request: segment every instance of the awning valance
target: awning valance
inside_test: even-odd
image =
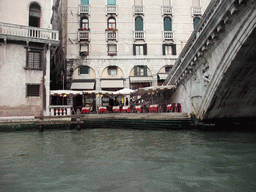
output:
[[[101,88],[122,88],[124,87],[123,82],[123,80],[101,80]]]
[[[160,80],[165,80],[167,78],[168,74],[158,74]]]
[[[50,93],[50,95],[54,96],[55,94],[55,96],[62,95],[81,95],[84,93],[82,91],[78,91],[68,90],[51,90]]]
[[[171,86],[158,86],[146,87],[137,89],[134,94],[138,95],[142,95],[146,93],[152,93],[157,91],[172,90],[173,88],[173,90],[177,87],[173,85],[169,85]]]
[[[149,76],[141,76],[137,77],[130,77],[130,83],[141,83],[152,82],[153,80],[153,78]]]
[[[71,89],[75,89],[78,90],[76,89],[83,90],[93,90],[94,88],[94,86],[95,82],[73,82],[71,86]]]

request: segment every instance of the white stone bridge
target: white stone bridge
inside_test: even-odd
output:
[[[176,89],[170,100],[174,102],[182,103],[183,111],[195,115],[198,119],[205,120],[235,119],[256,118],[256,19],[256,0],[212,0],[203,17],[184,48],[173,68],[163,85],[176,85]]]

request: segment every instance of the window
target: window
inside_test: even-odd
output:
[[[29,50],[27,53],[27,68],[30,69],[41,69],[41,51],[39,50]]]
[[[199,17],[195,17],[193,20],[194,29],[195,29],[197,25],[200,20],[200,18]]]
[[[26,93],[27,97],[31,97],[36,96],[37,98],[40,94],[39,95],[40,91],[40,85],[38,84],[27,84],[27,95]]]
[[[134,44],[133,47],[133,54],[136,55],[147,55],[147,44]]]
[[[141,65],[143,66],[135,66],[134,69],[134,76],[147,76],[147,66],[145,65]]]
[[[165,69],[165,73],[169,73],[171,71],[172,67],[170,66],[166,66]]]
[[[116,0],[108,0],[107,3],[107,5],[116,5]]]
[[[108,55],[112,56],[117,55],[117,48],[116,44],[108,44]]]
[[[143,31],[143,19],[140,17],[136,17],[135,20],[135,31]]]
[[[79,72],[80,76],[82,74],[89,74],[89,67],[87,66],[83,66],[79,68]]]
[[[116,22],[115,18],[111,17],[108,19],[108,28],[111,29],[116,29]]]
[[[167,17],[165,17],[164,20],[164,31],[172,31],[172,23],[171,18]]]
[[[81,4],[84,5],[89,5],[89,0],[81,0]]]
[[[89,44],[81,44],[80,47],[80,56],[85,56],[89,55]]]
[[[176,55],[176,45],[174,44],[163,44],[163,55]]]
[[[36,27],[40,27],[40,22],[41,10],[40,5],[36,3],[32,3],[29,8],[29,26]]]
[[[115,66],[109,66],[108,69],[108,75],[117,75],[117,67]]]
[[[88,30],[89,28],[89,21],[87,17],[81,17],[80,24],[80,28],[84,30]]]

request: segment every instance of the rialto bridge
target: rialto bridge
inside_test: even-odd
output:
[[[252,118],[256,117],[256,17],[256,0],[215,0],[210,3],[203,17],[184,48],[163,85],[176,85],[176,89],[170,99],[173,102],[182,103],[183,111],[193,114],[199,119],[204,120],[208,120],[228,118],[236,119],[245,118]]]

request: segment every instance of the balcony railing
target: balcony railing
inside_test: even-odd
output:
[[[90,5],[80,5],[79,8],[79,14],[90,14]]]
[[[117,40],[117,32],[115,31],[106,31],[106,37],[107,41],[110,40]]]
[[[163,40],[173,40],[173,36],[174,36],[172,31],[164,31],[163,34]]]
[[[162,15],[172,15],[172,6],[162,6]]]
[[[90,41],[90,31],[79,31],[78,34],[78,40],[81,41]]]
[[[136,5],[132,8],[134,9],[134,14],[144,14],[144,6],[140,5]]]
[[[109,14],[113,14],[117,15],[117,6],[115,5],[107,5],[106,8],[106,13]]]
[[[192,16],[201,15],[202,15],[202,12],[201,7],[192,7]]]
[[[134,31],[134,40],[144,40],[145,38],[145,32],[143,31]]]
[[[52,105],[51,107],[50,105],[50,116],[62,116],[71,115],[71,113],[72,105],[55,105],[57,106]]]
[[[22,40],[38,42],[42,42],[57,43],[59,42],[59,32],[55,30],[46,29],[34,27],[19,25],[5,23],[1,23],[0,21],[0,36],[2,36],[8,39],[18,40]]]

